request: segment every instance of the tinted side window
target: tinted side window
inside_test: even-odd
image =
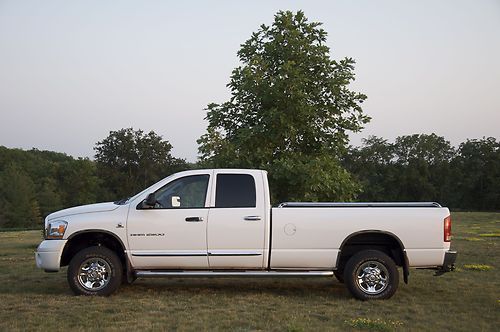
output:
[[[205,201],[209,179],[209,175],[194,175],[180,178],[169,183],[156,192],[156,198],[159,204],[156,208],[203,208],[205,205]],[[171,203],[173,202],[177,203],[174,205]]]
[[[217,174],[216,193],[216,198],[215,207],[221,208],[242,207],[256,207],[256,195],[255,182],[253,176],[246,174]]]

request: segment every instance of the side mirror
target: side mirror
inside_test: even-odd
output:
[[[144,208],[153,208],[155,205],[157,201],[156,198],[155,193],[150,193],[143,202],[143,204],[142,204]]]
[[[181,202],[180,199],[182,199],[178,196],[172,196],[171,199],[171,206],[174,207],[179,207],[181,206]]]

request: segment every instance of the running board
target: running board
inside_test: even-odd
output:
[[[160,277],[329,277],[334,275],[334,271],[154,271],[140,270],[135,272],[136,277],[143,277],[147,278]]]

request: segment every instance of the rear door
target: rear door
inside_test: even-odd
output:
[[[262,269],[264,267],[265,229],[267,214],[265,202],[263,195],[264,189],[261,171],[248,171],[248,173],[235,173],[228,170],[216,170],[215,175],[211,206],[209,213],[207,237],[209,268],[213,269],[234,268]]]

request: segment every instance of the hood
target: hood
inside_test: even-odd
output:
[[[116,209],[120,206],[110,202],[106,203],[102,203],[92,204],[74,207],[57,211],[48,215],[46,220],[52,220],[57,218],[61,218],[73,215],[88,213],[92,213],[101,212],[111,211]]]

